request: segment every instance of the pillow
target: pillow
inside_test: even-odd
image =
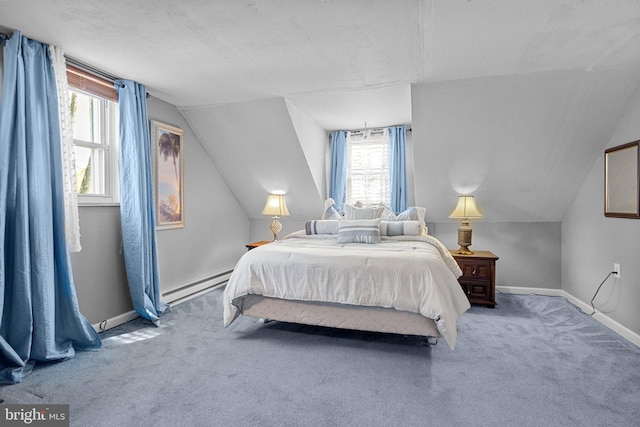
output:
[[[378,219],[382,217],[383,207],[359,207],[352,205],[346,205],[344,219],[349,220],[359,220]]]
[[[333,198],[327,198],[324,203],[324,209],[323,214],[321,218],[323,220],[335,220],[342,219],[342,214],[339,210],[337,205]]]
[[[382,218],[389,221],[419,221],[426,224],[425,215],[426,217],[426,208],[422,207],[417,207],[413,206],[408,208],[404,211],[396,215],[393,214],[393,212],[388,213]]]
[[[380,219],[374,219],[370,220],[342,220],[338,221],[338,243],[364,243],[368,244],[381,243],[380,232]]]
[[[411,206],[405,211],[399,213],[396,217],[396,221],[419,221],[424,223],[425,214],[427,210],[425,208],[421,208],[416,206]]]
[[[338,209],[337,205],[333,204],[333,205],[328,206],[323,213],[322,218],[322,220],[335,220],[342,219],[342,216]]]
[[[306,222],[305,229],[306,235],[325,234],[338,234],[338,220],[314,220]]]
[[[423,229],[424,225],[418,221],[381,221],[380,228],[380,232],[381,236],[419,236],[423,235]]]

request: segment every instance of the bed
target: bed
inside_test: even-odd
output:
[[[240,315],[287,322],[360,330],[444,338],[452,350],[455,346],[457,335],[457,321],[469,307],[469,303],[457,280],[461,272],[456,262],[441,242],[429,235],[383,235],[375,243],[346,241],[340,233],[309,233],[302,230],[275,242],[255,248],[243,255],[237,264],[224,291],[224,322],[227,327]],[[352,221],[335,221],[341,225]],[[384,228],[378,220],[378,229]]]

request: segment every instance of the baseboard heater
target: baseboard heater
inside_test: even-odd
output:
[[[233,271],[233,268],[227,270],[182,286],[178,288],[162,293],[162,301],[172,306],[196,297],[201,295],[225,284]],[[96,332],[102,332],[128,322],[140,316],[132,310],[128,312],[100,322],[92,325]]]
[[[230,269],[196,281],[172,290],[162,293],[162,300],[172,306],[198,296],[226,283],[234,269]]]

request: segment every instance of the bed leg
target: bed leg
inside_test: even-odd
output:
[[[424,341],[424,345],[429,346],[436,345],[437,343],[437,338],[432,336],[427,336]]]

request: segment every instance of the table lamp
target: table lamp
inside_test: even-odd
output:
[[[274,219],[270,225],[270,229],[273,234],[273,241],[277,240],[277,235],[282,229],[282,225],[278,219],[280,216],[289,216],[290,214],[286,204],[285,197],[283,194],[269,194],[264,208],[261,215],[273,216]]]
[[[458,203],[454,210],[448,217],[451,218],[462,219],[461,225],[458,229],[458,243],[461,247],[454,253],[465,255],[470,255],[474,253],[468,248],[471,244],[472,240],[472,229],[469,224],[469,218],[482,218],[483,214],[476,205],[474,196],[464,195],[466,196],[459,196]]]

